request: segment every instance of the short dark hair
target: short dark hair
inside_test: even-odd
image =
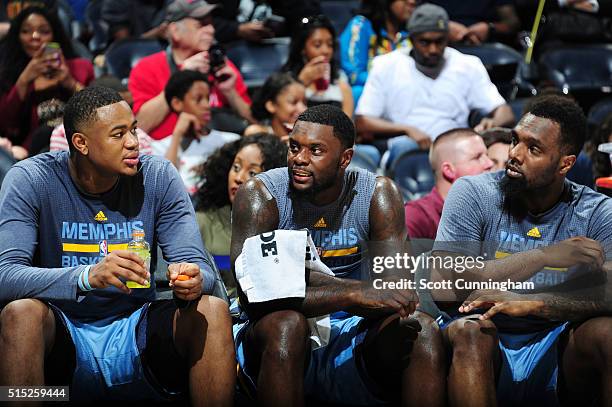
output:
[[[85,88],[85,89],[73,95],[66,104],[64,111],[64,119],[63,117],[66,138],[68,143],[71,154],[76,151],[71,140],[74,133],[82,132],[83,128],[93,120],[97,119],[97,109],[106,106],[123,101],[124,100],[118,92],[110,88],[98,86]]]
[[[512,129],[501,127],[494,127],[486,130],[481,133],[481,137],[482,137],[486,147],[488,148],[494,144],[499,143],[508,144],[512,144]]]
[[[290,73],[277,73],[270,75],[262,86],[255,95],[251,107],[251,112],[254,119],[261,122],[272,117],[271,113],[266,109],[265,104],[269,101],[275,101],[277,97],[285,88],[294,83],[299,83]]]
[[[528,112],[535,116],[548,119],[556,123],[560,126],[560,143],[564,153],[568,153],[577,156],[582,149],[586,138],[587,126],[586,118],[582,109],[575,101],[566,97],[551,95],[538,97],[530,107]]]
[[[335,106],[327,104],[320,104],[322,105],[312,106],[298,116],[297,121],[301,121],[314,123],[331,126],[333,127],[333,133],[340,141],[344,148],[352,148],[355,142],[355,128],[351,119],[339,108]]]
[[[184,96],[191,88],[194,82],[199,81],[205,82],[208,86],[207,76],[198,71],[186,70],[181,71],[178,71],[173,74],[168,81],[164,89],[165,97],[167,103],[172,111],[171,102],[174,97],[178,98],[179,100],[183,100]]]

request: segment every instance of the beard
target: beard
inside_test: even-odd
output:
[[[333,170],[323,173],[316,174],[312,173],[312,183],[310,187],[306,189],[296,189],[292,180],[292,167],[288,167],[288,173],[290,181],[289,184],[291,193],[297,197],[309,200],[313,200],[317,194],[328,189],[333,187],[338,181],[337,176],[340,164],[340,158],[338,158],[336,165],[332,166]]]
[[[531,190],[528,182],[524,176],[520,178],[512,178],[507,175],[504,175],[499,184],[502,193],[506,199],[515,199],[525,192]]]

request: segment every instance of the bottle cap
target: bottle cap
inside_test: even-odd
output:
[[[133,230],[132,235],[133,238],[140,237],[144,238],[145,234],[143,230],[138,229],[134,229],[136,230]]]

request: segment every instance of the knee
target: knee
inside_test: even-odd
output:
[[[204,316],[209,326],[212,325],[220,327],[218,328],[227,327],[231,327],[231,318],[229,314],[229,306],[223,299],[209,295],[203,295],[198,302],[197,307],[198,313]]]
[[[443,344],[442,333],[438,325],[433,318],[426,314],[422,313],[416,313],[415,316],[421,326],[421,330],[419,333],[418,341],[424,344],[429,351],[433,354],[431,355],[442,357],[444,354],[444,348]]]
[[[460,359],[465,359],[472,360],[476,358],[481,358],[490,359],[497,346],[497,334],[495,326],[491,321],[484,321],[470,319],[455,321],[449,328],[449,338],[453,351],[453,360]]]
[[[20,299],[9,303],[4,307],[0,313],[0,332],[3,338],[22,337],[25,331],[33,332],[38,330],[42,331],[47,314],[49,310],[48,306],[38,300],[32,299]]]
[[[273,358],[285,362],[298,359],[301,360],[304,358],[309,346],[309,329],[307,321],[303,314],[295,311],[279,311],[268,315],[261,320],[257,330],[258,342],[262,345],[264,353],[268,358]]]
[[[612,366],[612,317],[600,317],[589,320],[585,324],[589,334],[583,337],[589,339],[586,341],[582,341],[584,345],[583,349],[592,349],[597,353],[593,356],[598,360],[603,361],[605,366]]]

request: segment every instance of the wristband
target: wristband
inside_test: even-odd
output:
[[[90,284],[89,281],[89,272],[92,266],[88,264],[81,272],[78,279],[78,286],[81,291],[92,291],[93,289]]]

